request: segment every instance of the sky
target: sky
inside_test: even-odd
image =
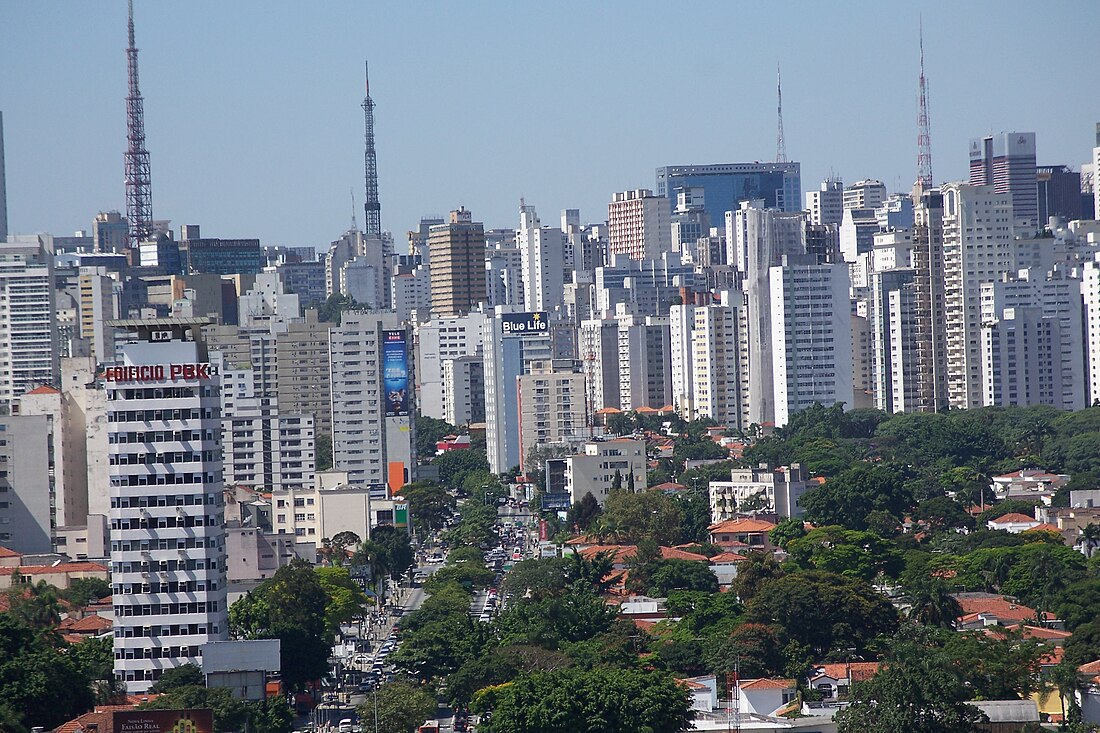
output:
[[[260,238],[262,244],[325,247],[351,225],[353,195],[361,226],[363,190],[363,63],[370,59],[383,228],[394,232],[398,252],[420,218],[464,206],[489,228],[518,226],[520,197],[535,205],[544,224],[556,225],[562,208],[580,208],[583,221],[604,221],[613,191],[655,187],[654,169],[661,165],[770,161],[776,156],[776,64],[782,66],[785,138],[788,159],[801,162],[803,192],[832,172],[851,182],[878,177],[891,190],[909,190],[916,174],[917,24],[922,21],[928,82],[935,182],[965,178],[968,138],[999,131],[1035,131],[1039,163],[1078,166],[1089,159],[1100,114],[1100,72],[1093,39],[1100,26],[1100,2],[1093,0],[926,2],[545,1],[385,2],[254,0],[135,0],[135,18],[155,219],[202,226],[203,236]],[[63,235],[87,228],[98,210],[124,210],[126,3],[122,0],[0,0],[0,100],[6,148],[9,231]]]

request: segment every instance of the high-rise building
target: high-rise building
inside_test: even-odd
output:
[[[307,310],[304,321],[287,324],[285,332],[279,333],[276,338],[277,402],[279,414],[293,414],[312,415],[316,434],[332,436],[332,407],[330,389],[329,324],[317,321],[317,310]]]
[[[127,221],[117,210],[107,212],[99,212],[93,222],[93,235],[94,251],[98,253],[123,253],[127,250],[129,239],[129,226]]]
[[[845,207],[842,217],[842,222],[839,228],[839,242],[842,255],[846,262],[855,262],[859,255],[864,254],[872,249],[874,241],[874,234],[880,230],[874,208],[853,208]]]
[[[55,502],[60,498],[56,495],[55,480],[56,473],[54,443],[56,425],[52,415],[44,414],[0,416],[0,426],[4,436],[0,443],[0,462],[3,466],[0,482],[0,544],[9,549],[23,553],[50,553],[53,549],[52,539],[57,525]],[[56,395],[56,389],[42,387],[34,391],[47,390]]]
[[[199,663],[201,645],[228,637],[226,557],[220,434],[220,380],[207,361],[200,328],[207,320],[118,320],[110,325],[127,331],[128,339],[119,345],[120,360],[104,372],[109,424],[111,554],[114,614],[115,672],[133,694],[146,691],[166,670],[188,663]]]
[[[874,209],[880,206],[887,197],[886,187],[881,181],[873,179],[864,179],[850,185],[843,190],[842,204],[844,209]]]
[[[671,219],[672,250],[687,256],[693,255],[698,240],[709,235],[710,229],[710,219],[705,210],[705,193],[702,187],[677,188],[673,193],[676,199]]]
[[[57,344],[58,334],[55,308],[54,261],[51,238],[47,235],[12,236],[0,244],[0,410],[8,409],[21,395],[41,385],[58,385],[60,372]]]
[[[579,352],[586,379],[589,406],[592,411],[608,408],[621,409],[620,393],[618,321],[610,316],[604,318],[583,320],[579,327]]]
[[[416,408],[411,331],[391,312],[346,312],[340,325],[330,330],[330,374],[333,428],[332,437],[334,469],[348,472],[348,482],[357,487],[370,487],[380,499],[414,479],[415,455],[414,417]]]
[[[1044,316],[1040,308],[1005,308],[998,313],[996,319],[982,323],[980,339],[982,359],[982,396],[984,405],[997,407],[1044,405],[1062,406],[1062,370],[1058,353],[1050,346],[1062,342],[1058,318]]]
[[[738,430],[748,427],[747,417],[748,363],[746,326],[744,310],[734,293],[723,292],[720,302],[697,306],[674,306],[673,310],[681,307],[692,310],[694,321],[691,328],[690,369],[690,387],[692,391],[693,416],[710,418],[732,430]],[[673,313],[671,319],[680,321],[680,314]]]
[[[608,207],[608,233],[609,251],[611,255],[634,260],[652,260],[660,258],[662,254],[671,251],[670,209],[668,199],[662,196],[655,196],[648,188],[613,193],[613,198]]]
[[[199,227],[188,227],[188,238],[180,242],[179,249],[186,265],[186,272],[192,274],[216,274],[220,275],[243,274],[257,274],[263,269],[264,261],[259,239],[234,239],[200,238]]]
[[[1091,169],[1092,181],[1093,203],[1093,219],[1100,217],[1100,122],[1096,123],[1095,144],[1092,153]]]
[[[919,186],[915,195],[911,263],[914,270],[913,295],[916,320],[913,327],[917,384],[912,393],[912,407],[905,410],[915,412],[937,412],[947,408],[949,403],[947,381],[947,361],[945,311],[943,196],[939,190],[920,191]]]
[[[282,282],[283,288],[286,293],[292,293],[297,295],[300,303],[303,307],[318,306],[324,302],[327,296],[325,278],[325,263],[322,259],[313,261],[287,262],[277,265],[276,270]]]
[[[618,260],[615,265],[596,267],[594,286],[595,302],[593,311],[597,314],[613,314],[619,304],[627,304],[629,312],[641,316],[664,316],[670,303],[682,287],[694,287],[701,277],[690,262],[685,262],[677,252],[665,252],[657,260]]]
[[[667,166],[656,169],[656,192],[658,196],[672,197],[677,188],[702,187],[705,193],[705,211],[712,222],[722,222],[726,211],[736,210],[742,201],[763,200],[763,206],[789,212],[799,212],[802,201],[800,164],[796,162],[754,163]],[[675,203],[673,198],[668,203],[670,210]]]
[[[480,356],[482,349],[482,333],[484,313],[474,312],[463,316],[439,318],[415,325],[416,388],[417,404],[422,415],[438,419],[444,419],[447,395],[444,374],[447,362],[452,359],[468,356]]]
[[[463,356],[447,360],[443,364],[444,420],[451,425],[460,426],[485,422],[485,391],[483,357],[479,356]]]
[[[114,356],[105,352],[107,345],[104,323],[119,317],[119,291],[122,287],[107,272],[105,267],[81,267],[78,280],[80,297],[79,302],[80,336],[91,345],[91,355],[103,360]]]
[[[428,244],[431,279],[432,313],[437,317],[466,315],[486,301],[485,255],[486,239],[483,223],[473,222],[471,213],[463,208],[451,212],[449,223],[430,226]]]
[[[257,275],[251,288],[238,298],[238,323],[243,328],[254,328],[286,323],[301,318],[300,300],[298,295],[285,290],[282,281],[276,272],[264,272]]]
[[[661,409],[672,404],[669,346],[669,319],[650,316],[636,316],[621,308],[616,315],[617,327],[617,342],[620,409],[627,411],[635,411],[641,408]]]
[[[780,265],[770,267],[771,341],[773,347],[775,424],[780,427],[788,422],[792,414],[818,403],[827,406],[835,404],[853,405],[852,343],[848,267],[844,264],[820,264],[811,256],[785,256]]]
[[[565,267],[564,235],[560,229],[541,226],[534,206],[520,203],[520,225],[516,232],[516,240],[520,255],[524,294],[524,306],[527,311],[550,311],[563,305],[563,290]]]
[[[524,470],[530,470],[529,457],[533,449],[548,445],[565,446],[583,443],[588,436],[587,424],[588,412],[586,401],[585,376],[578,363],[572,360],[531,361],[529,370],[517,378],[516,387],[518,396],[520,467]]]
[[[991,186],[994,192],[1000,194],[1009,194],[1013,218],[1012,225],[1033,229],[1040,225],[1038,213],[1036,150],[1036,133],[1005,132],[970,140],[969,169],[969,184],[976,186]]]
[[[950,405],[955,408],[974,408],[982,405],[980,288],[982,283],[991,282],[1014,270],[1016,264],[1013,234],[1012,193],[998,193],[993,186],[953,183],[942,186],[943,200],[944,325],[946,344],[948,389]]]
[[[918,411],[919,373],[917,322],[919,318],[915,283],[916,273],[913,268],[898,267],[874,271],[871,275],[868,302],[868,319],[872,343],[871,370],[871,384],[875,408],[890,413]]]
[[[1037,168],[1037,189],[1038,223],[1041,228],[1047,226],[1050,217],[1057,217],[1065,221],[1079,220],[1083,218],[1081,189],[1082,181],[1080,172],[1076,172],[1063,165],[1056,166],[1042,166]]]
[[[844,208],[844,190],[842,180],[838,177],[831,177],[822,181],[819,191],[810,191],[805,194],[805,208],[808,212],[810,222],[815,225],[828,224],[834,224],[839,226],[842,220]]]

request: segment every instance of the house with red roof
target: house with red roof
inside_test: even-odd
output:
[[[997,625],[1006,626],[1023,623],[1037,618],[1037,611],[1020,603],[1011,597],[986,593],[959,593],[954,596],[963,610],[956,622],[956,628],[960,630],[978,630]]]
[[[1070,476],[1063,474],[1053,474],[1039,469],[1024,469],[1001,475],[992,477],[991,482],[991,488],[998,499],[1021,499],[1028,500],[1035,499],[1040,501],[1048,506],[1058,489],[1069,481]]]
[[[746,559],[744,555],[733,552],[726,551],[714,556],[710,558],[709,563],[710,569],[718,579],[720,586],[729,586],[737,576],[737,571],[738,565]]]
[[[797,697],[797,685],[795,679],[765,678],[758,678],[741,682],[738,689],[740,708],[742,714],[770,716],[774,716],[779,710],[795,701]]]
[[[990,520],[987,523],[987,527],[992,530],[999,530],[1006,531],[1012,534],[1018,534],[1036,527],[1042,523],[1033,517],[1017,512],[1012,512]]]
[[[58,562],[51,565],[22,565],[17,568],[13,567],[11,572],[0,574],[0,591],[13,586],[13,578],[16,583],[36,583],[43,580],[48,584],[63,590],[68,588],[72,580],[79,578],[99,578],[105,581],[109,580],[109,574],[106,566],[99,563],[83,561],[75,562]]]
[[[854,683],[868,680],[879,672],[879,662],[854,661],[833,663],[819,663],[812,668],[808,676],[809,687],[818,691],[827,699],[847,698],[851,687]]]
[[[773,522],[754,518],[736,518],[712,524],[708,528],[710,542],[724,548],[735,545],[772,553],[775,549],[770,540],[769,534],[776,526]]]

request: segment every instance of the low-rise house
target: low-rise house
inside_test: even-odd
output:
[[[996,625],[1006,626],[1037,620],[1037,611],[1020,603],[1011,597],[986,593],[961,593],[954,595],[963,612],[955,623],[958,630],[977,630]]]
[[[860,662],[822,663],[818,664],[813,667],[808,677],[809,687],[821,693],[825,699],[847,698],[853,683],[866,681],[877,674],[880,666],[878,662]]]
[[[1070,476],[1062,474],[1052,474],[1038,469],[1024,469],[1006,474],[992,477],[991,482],[991,488],[998,499],[1036,499],[1047,505],[1051,503],[1052,498],[1059,488],[1069,481]]]
[[[37,584],[40,580],[61,590],[68,589],[72,580],[79,578],[98,578],[106,581],[110,579],[107,566],[99,563],[82,561],[78,562],[67,562],[59,561],[49,565],[23,565],[11,568],[10,572],[0,573],[0,591],[9,588],[14,584]]]
[[[737,518],[713,524],[708,527],[710,542],[725,549],[735,545],[741,547],[768,552],[773,552],[775,548],[770,539],[769,534],[777,525],[764,520],[749,518]]]
[[[1042,523],[1039,520],[1022,513],[1012,512],[987,521],[987,527],[992,530],[1002,530],[1012,534],[1018,534],[1036,527]]]
[[[730,481],[710,481],[709,486],[709,497],[712,522],[718,523],[754,511],[760,511],[782,517],[801,516],[803,511],[798,501],[810,486],[806,473],[800,464],[795,463],[788,467],[780,467],[773,470],[767,464],[745,469],[731,469]]]
[[[737,576],[737,569],[739,564],[745,561],[745,556],[737,553],[726,551],[710,558],[710,569],[718,579],[720,586],[729,586]]]
[[[691,697],[691,706],[694,711],[710,712],[716,709],[718,705],[717,692],[717,684],[715,675],[707,675],[678,680],[680,684],[687,688]]]
[[[797,697],[797,685],[795,680],[789,679],[757,678],[741,682],[738,689],[740,712],[752,715],[772,716],[780,709],[792,703]]]

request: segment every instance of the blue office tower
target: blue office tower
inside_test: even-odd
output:
[[[670,207],[676,204],[676,189],[686,187],[703,187],[705,194],[705,210],[713,227],[725,222],[725,212],[737,210],[740,201],[762,199],[766,207],[794,213],[803,209],[799,162],[767,163],[755,163],[668,166],[656,168],[656,195],[669,197]]]

